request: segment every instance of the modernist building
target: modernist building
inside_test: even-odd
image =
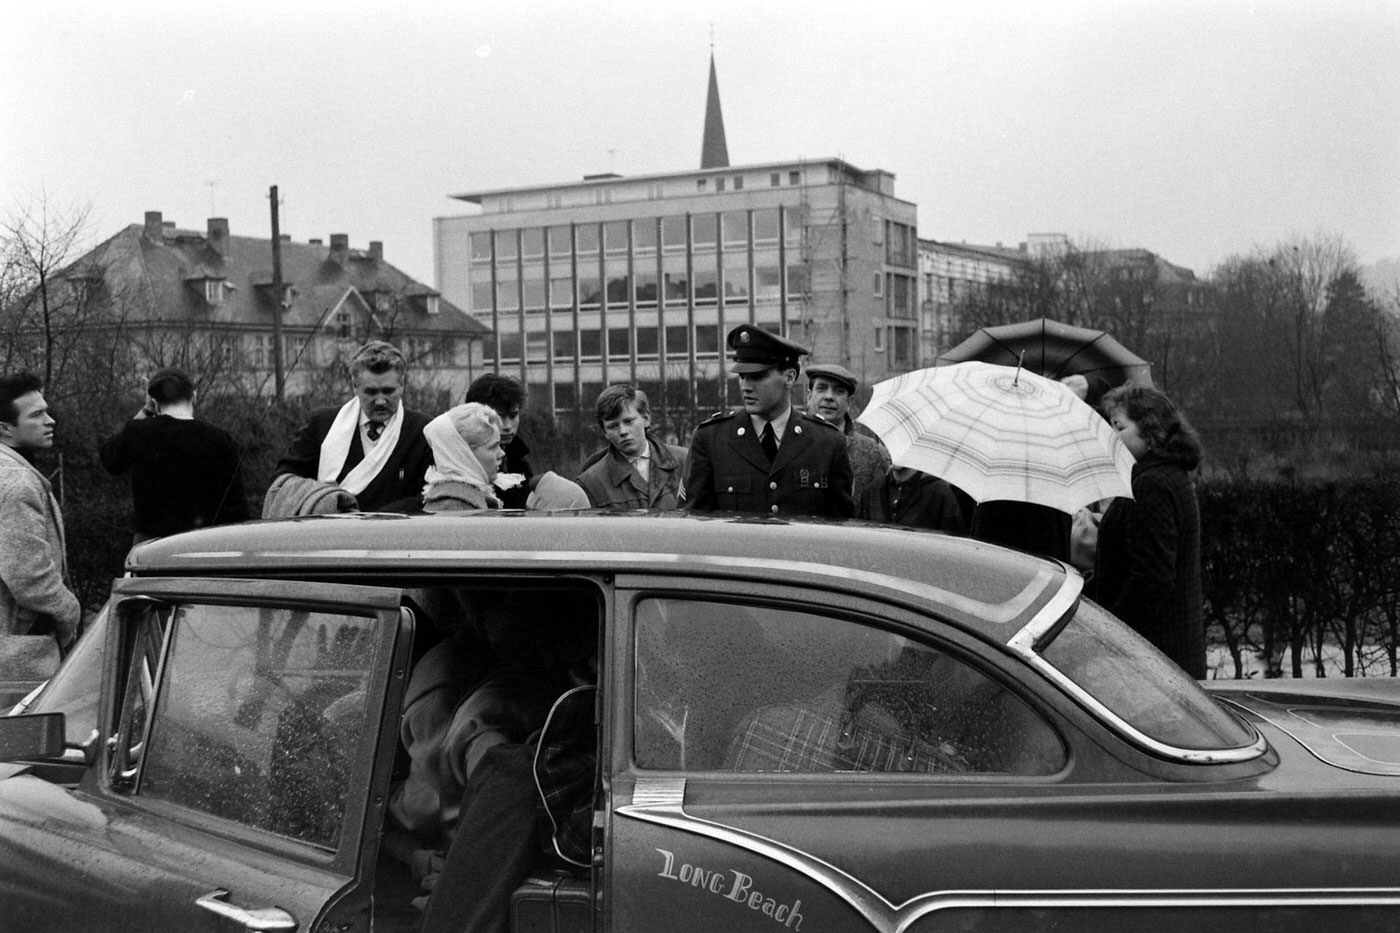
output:
[[[1026,249],[951,243],[920,239],[919,246],[921,356],[929,362],[958,342],[964,326],[958,315],[959,304],[975,293],[989,301],[995,300],[997,293],[1014,289],[1018,269],[1025,264],[1028,254]]]
[[[484,327],[426,285],[415,281],[385,260],[382,241],[371,241],[366,250],[350,249],[347,234],[331,234],[328,246],[318,239],[298,244],[285,235],[279,239],[281,294],[275,294],[273,245],[269,238],[232,235],[227,218],[210,218],[204,230],[181,229],[152,210],[141,224],[131,224],[66,267],[51,293],[64,295],[66,317],[84,328],[121,329],[126,336],[121,343],[135,351],[134,367],[185,364],[206,376],[216,371],[270,394],[275,384],[274,331],[280,332],[285,391],[293,396],[324,382],[327,370],[372,336],[394,341],[411,361],[415,388],[436,388],[456,397],[479,371]]]
[[[549,404],[552,414],[590,413],[598,392],[611,382],[639,383],[659,406],[681,413],[713,410],[736,398],[727,375],[724,335],[739,322],[757,323],[814,349],[813,359],[844,364],[868,382],[918,366],[916,206],[894,196],[894,175],[882,170],[865,171],[836,158],[729,167],[713,117],[708,124],[701,170],[629,177],[599,175],[568,183],[462,193],[453,197],[479,207],[476,213],[435,219],[436,281],[444,297],[464,307],[494,334],[486,340],[484,364],[526,380],[537,404]],[[712,70],[710,111],[718,112]]]

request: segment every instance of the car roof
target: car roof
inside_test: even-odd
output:
[[[684,512],[650,513],[464,511],[429,514],[353,513],[260,521],[203,529],[146,543],[133,549],[127,557],[127,572],[142,576],[205,575],[295,578],[390,576],[462,572],[637,573],[716,577],[855,592],[935,613],[989,640],[1005,643],[1060,592],[1069,571],[1064,565],[980,542],[931,532],[863,523],[699,515]]]

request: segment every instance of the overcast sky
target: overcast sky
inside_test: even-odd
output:
[[[894,173],[897,196],[918,204],[919,234],[926,238],[1012,246],[1031,232],[1063,232],[1088,245],[1145,247],[1204,275],[1228,256],[1319,232],[1344,237],[1364,264],[1400,255],[1400,6],[1396,0],[1201,0],[996,0],[649,2],[511,2],[440,0],[193,3],[41,0],[7,10],[0,34],[0,190],[4,214],[45,197],[54,205],[91,204],[93,239],[104,239],[153,209],[191,229],[225,215],[234,235],[269,235],[268,188],[280,186],[282,231],[298,241],[345,232],[356,249],[382,239],[388,260],[420,280],[433,283],[432,218],[469,212],[450,193],[574,180],[593,173],[645,174],[698,169],[712,31],[732,165],[828,156]]]

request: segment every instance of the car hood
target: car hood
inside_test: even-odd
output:
[[[1318,759],[1332,766],[1361,774],[1400,775],[1400,683],[1396,679],[1380,679],[1249,682],[1236,681],[1227,686],[1209,685],[1212,694],[1287,733]]]

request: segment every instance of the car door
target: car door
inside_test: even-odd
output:
[[[646,581],[618,580],[619,631],[633,658],[614,672],[631,678],[612,717],[606,894],[612,929],[646,929],[665,921],[669,930],[977,931],[1088,929],[1236,929],[1243,909],[1269,930],[1317,930],[1324,912],[1349,930],[1391,923],[1395,892],[1382,867],[1317,858],[1311,849],[1333,838],[1320,807],[1271,787],[1267,762],[1242,767],[1154,763],[1108,733],[1076,707],[1037,691],[1036,674],[1008,653],[901,608],[846,593],[732,581]],[[1332,802],[1328,817],[1360,840],[1348,851],[1387,851],[1394,824],[1361,822],[1359,810]]]
[[[680,906],[673,929],[796,930],[819,921],[823,930],[871,930],[897,923],[897,904],[967,874],[968,859],[932,866],[922,855],[937,848],[918,809],[948,794],[949,778],[974,773],[971,786],[1049,782],[1066,767],[1067,751],[1059,733],[1022,697],[953,649],[937,651],[911,627],[874,615],[871,606],[840,594],[744,584],[696,581],[624,591],[619,579],[618,603],[631,627],[631,713],[613,720],[615,733],[631,736],[614,750],[607,888],[613,927],[635,930],[657,922],[656,907],[674,901]]]
[[[20,930],[369,930],[374,858],[392,766],[397,720],[384,711],[399,709],[413,621],[397,589],[275,581],[124,578],[115,585],[101,705],[102,751],[75,791],[27,775],[0,782],[0,875],[4,875],[6,922]]]

